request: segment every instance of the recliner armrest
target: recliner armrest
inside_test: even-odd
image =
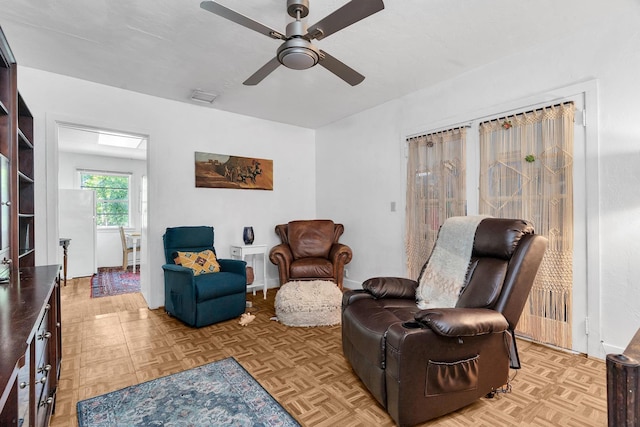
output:
[[[509,326],[507,321],[503,315],[495,310],[476,308],[443,308],[439,309],[433,309],[421,310],[414,315],[415,320],[420,324],[428,327],[441,336],[452,337],[465,337],[483,335],[491,333],[506,331]]]
[[[221,269],[220,271],[234,273],[242,275],[246,275],[246,262],[242,260],[232,259],[219,259],[217,260],[220,265]]]
[[[417,281],[405,278],[395,277],[376,277],[364,281],[361,287],[376,298],[388,298],[411,299],[416,299],[416,290],[418,286]]]
[[[343,309],[354,302],[363,299],[371,299],[373,296],[364,290],[358,289],[353,290],[346,290],[343,292],[342,305]]]
[[[193,276],[194,276],[193,271],[192,269],[176,264],[165,264],[162,266],[163,270],[168,271],[187,274]]]

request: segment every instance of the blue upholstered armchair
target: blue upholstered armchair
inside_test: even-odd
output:
[[[167,228],[163,238],[166,263],[163,267],[165,282],[165,308],[167,312],[191,326],[200,327],[237,317],[244,313],[246,306],[246,262],[238,260],[224,259],[217,260],[220,265],[220,272],[194,275],[194,270],[174,263],[176,252],[200,252],[211,249],[215,254],[214,241],[214,228],[207,226],[185,226],[180,227]]]

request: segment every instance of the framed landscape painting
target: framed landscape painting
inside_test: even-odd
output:
[[[195,187],[269,190],[273,190],[273,161],[265,159],[251,158],[199,152],[195,152]]]

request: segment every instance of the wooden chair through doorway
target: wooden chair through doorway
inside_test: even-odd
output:
[[[127,271],[128,266],[128,262],[129,254],[134,252],[134,246],[129,244],[126,236],[123,227],[119,227],[122,245],[123,258],[122,269]],[[135,248],[135,250],[138,254],[140,252],[139,242]],[[132,261],[135,262],[135,260]]]

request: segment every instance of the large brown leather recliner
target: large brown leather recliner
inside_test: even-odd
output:
[[[403,278],[385,277],[372,278],[363,283],[363,289],[344,292],[342,311],[342,338],[343,352],[355,372],[370,392],[400,427],[414,425],[456,410],[498,390],[508,383],[509,367],[519,368],[514,331],[528,296],[546,247],[546,238],[534,234],[533,226],[522,220],[486,218],[478,226],[475,235],[471,261],[467,270],[466,283],[454,308],[419,310],[415,300],[418,281]]]
[[[269,255],[270,261],[278,267],[280,286],[292,280],[329,280],[335,282],[341,290],[343,285],[344,266],[352,260],[352,251],[348,246],[337,242],[344,231],[343,224],[335,224],[330,220],[299,220],[275,226],[275,232],[280,238],[282,243],[272,248]]]

